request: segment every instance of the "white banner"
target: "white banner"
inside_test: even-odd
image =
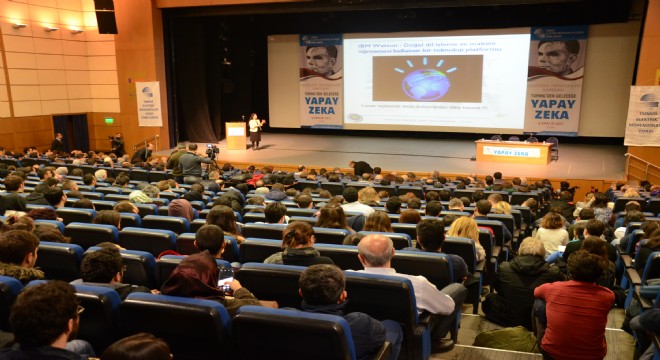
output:
[[[483,155],[505,156],[512,157],[539,158],[541,157],[541,153],[539,148],[519,148],[511,147],[489,146],[483,146]]]
[[[629,146],[660,146],[660,110],[659,106],[660,100],[660,86],[632,86],[630,95],[624,145]]]
[[[162,118],[159,83],[160,82],[136,82],[136,91],[137,103],[139,126],[144,127],[163,127]]]

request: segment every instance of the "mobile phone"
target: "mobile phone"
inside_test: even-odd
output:
[[[213,147],[213,144],[207,144],[207,148],[209,148],[209,149]]]
[[[229,284],[234,280],[233,277],[227,277],[229,278],[220,279],[218,282],[218,288],[219,288],[226,293],[230,293],[233,291],[232,290]]]

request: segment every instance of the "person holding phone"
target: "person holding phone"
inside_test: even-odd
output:
[[[252,150],[254,151],[259,149],[259,143],[261,140],[261,135],[262,127],[266,122],[266,120],[262,120],[258,119],[257,113],[252,113],[248,125],[249,125],[250,139],[252,146]]]

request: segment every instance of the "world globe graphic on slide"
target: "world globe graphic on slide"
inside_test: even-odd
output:
[[[451,84],[448,78],[443,72],[433,69],[420,69],[411,72],[406,75],[402,82],[402,87],[405,94],[412,99],[418,101],[433,101],[441,98],[447,93],[450,88]]]

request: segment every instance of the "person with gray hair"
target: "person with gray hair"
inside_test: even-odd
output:
[[[151,198],[159,198],[160,196],[160,191],[158,187],[154,185],[148,184],[149,185],[145,185],[142,189],[143,194],[144,193]]]
[[[523,326],[532,331],[531,315],[534,302],[534,289],[542,284],[565,280],[565,277],[558,267],[547,263],[544,258],[546,251],[542,240],[527,237],[521,244],[518,251],[518,256],[510,261],[501,264],[492,282],[492,287],[495,292],[487,295],[485,300],[482,304],[482,310],[488,320],[506,327]]]
[[[94,174],[94,176],[98,182],[105,182],[107,179],[107,171],[104,169],[98,169]]]
[[[364,268],[363,272],[377,274],[404,277],[412,282],[419,313],[427,311],[431,314],[429,321],[431,329],[432,353],[449,352],[455,345],[453,340],[445,339],[458,315],[467,296],[467,290],[462,284],[456,283],[451,284],[440,290],[423,276],[416,276],[398,273],[391,266],[391,260],[395,253],[392,240],[385,236],[378,234],[371,234],[364,237],[358,244],[358,257]]]

